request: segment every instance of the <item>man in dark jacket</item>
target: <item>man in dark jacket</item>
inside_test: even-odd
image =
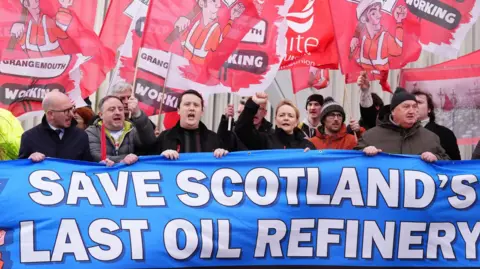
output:
[[[19,159],[24,159],[28,158],[35,162],[39,162],[43,160],[47,157],[75,160],[88,161],[92,161],[92,157],[90,153],[87,134],[83,130],[76,128],[73,119],[75,107],[68,96],[60,92],[49,92],[45,97],[42,104],[45,114],[41,124],[25,132],[22,136],[19,154]]]
[[[434,162],[438,160],[448,160],[449,156],[445,152],[440,143],[440,140],[437,135],[424,128],[418,120],[418,105],[415,96],[407,92],[403,88],[398,88],[393,97],[390,106],[391,110],[391,114],[387,114],[379,123],[377,126],[365,132],[360,139],[356,148],[364,151],[368,156],[372,156],[382,152],[397,154],[404,154],[421,155],[422,159],[428,162]]]
[[[304,133],[306,138],[310,138],[315,137],[316,131],[321,125],[321,121],[320,117],[323,104],[324,106],[324,99],[322,95],[318,94],[313,94],[308,97],[306,101],[305,108],[307,111],[307,116],[304,121],[299,124],[298,128]]]
[[[229,151],[225,149],[230,147],[225,145],[225,140],[215,133],[209,130],[200,120],[203,113],[204,103],[203,98],[196,90],[189,90],[182,93],[179,98],[178,107],[178,111],[180,119],[176,126],[161,133],[157,140],[155,148],[156,152],[159,153],[169,159],[178,159],[180,153],[203,152],[214,152],[214,156],[218,158],[225,156]]]
[[[265,118],[267,111],[266,105],[262,105],[259,109],[253,120],[255,128],[260,132],[272,134],[274,133],[273,124],[266,120]],[[217,133],[224,132],[222,131],[228,130],[229,117],[234,118],[234,109],[233,105],[228,105],[225,110],[225,114],[221,118]],[[249,98],[242,98],[238,106],[237,112],[238,116],[242,113],[245,106],[246,100]],[[230,130],[234,130],[235,123],[232,119],[231,123]]]
[[[416,97],[419,109],[419,121],[421,122],[422,126],[434,133],[439,137],[441,145],[449,156],[451,160],[461,160],[461,157],[455,134],[449,129],[439,124],[435,123],[435,119],[434,104],[431,95],[427,93],[423,92],[419,90],[415,90],[412,94]]]
[[[147,148],[152,146],[155,142],[155,137],[153,127],[148,123],[149,119],[145,114],[141,114],[137,117],[133,116],[129,122],[125,120],[124,108],[122,102],[118,97],[110,95],[102,98],[99,104],[100,112],[99,114],[101,118],[96,121],[92,126],[88,127],[86,131],[89,139],[91,153],[95,161],[103,161],[109,166],[119,162],[129,165],[134,163],[138,160],[139,148]],[[102,127],[104,130],[104,135],[102,138]],[[102,158],[102,147],[104,151]]]

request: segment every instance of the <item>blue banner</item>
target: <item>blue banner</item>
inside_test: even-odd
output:
[[[279,150],[233,153],[221,159],[215,159],[212,153],[184,154],[176,161],[166,160],[162,157],[144,157],[132,166],[118,165],[111,168],[98,164],[51,159],[35,164],[28,160],[0,162],[0,268],[168,268],[242,266],[281,266],[480,267],[479,250],[480,222],[478,200],[480,163],[475,161],[426,163],[415,156],[380,155],[368,158],[359,151],[323,151]]]

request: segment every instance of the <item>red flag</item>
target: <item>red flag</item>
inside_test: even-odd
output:
[[[114,54],[105,48],[93,30],[97,6],[97,0],[80,0],[67,1],[47,0],[25,1],[15,0],[13,1],[0,1],[0,59],[12,59],[39,58],[74,54],[81,53],[88,56],[101,55],[104,63],[108,63]]]
[[[367,72],[367,76],[370,81],[379,80],[379,83],[382,88],[383,91],[387,92],[392,93],[390,85],[388,82],[388,76],[389,72],[388,70],[384,70],[379,72],[374,72],[371,70]],[[359,76],[360,76],[361,72],[360,71],[358,72],[345,74],[345,83],[347,84],[356,83]]]
[[[296,0],[291,7],[287,16],[288,29],[287,34],[287,55],[282,63],[282,69],[291,68],[295,66],[312,66],[333,69],[338,69],[338,53],[333,28],[329,4],[329,0]]]
[[[42,111],[41,103],[46,93],[55,90],[63,92],[70,96],[75,102],[77,106],[81,106],[85,105],[81,96],[80,85],[82,74],[80,67],[86,60],[82,55],[65,55],[63,56],[34,59],[6,60],[0,62],[0,101],[0,107],[10,110],[17,117],[27,112]]]
[[[265,90],[272,82],[280,66],[280,62],[284,55],[284,44],[281,40],[282,33],[286,32],[285,14],[291,3],[286,0],[261,1],[255,0],[244,0],[240,1],[224,0],[215,9],[209,10],[190,1],[186,0],[169,4],[169,1],[163,2],[152,2],[148,14],[163,14],[160,16],[148,17],[145,33],[144,43],[141,54],[139,66],[139,71],[151,73],[163,78],[168,77],[166,81],[168,87],[183,89],[188,89],[192,88],[204,93],[233,91],[248,95],[252,92]],[[208,25],[202,24],[204,15],[192,16],[199,13],[201,8],[206,9],[200,14],[208,14],[215,11],[207,22],[213,19]],[[174,24],[178,26],[188,26],[181,36],[177,30],[184,27],[174,28]],[[200,37],[198,31],[206,27],[211,30],[205,31]],[[222,39],[217,38],[223,32]],[[232,15],[235,20],[231,21]]]
[[[313,67],[297,67],[291,69],[292,80],[293,88],[293,93],[295,94],[305,89],[310,88],[314,88],[318,90],[328,87],[329,83],[329,71],[326,69],[321,69]]]
[[[409,62],[414,61],[419,57],[421,50],[418,40],[419,31],[417,18],[407,11],[404,0],[354,0],[350,1],[344,0],[330,1],[332,17],[340,56],[341,69],[344,74],[357,73],[362,70],[372,70],[376,76],[380,76],[381,71],[392,69],[401,68]]]
[[[480,1],[476,0],[452,0],[432,1],[416,1],[406,0],[408,10],[418,17],[421,31],[419,41],[422,45],[423,49],[443,56],[456,57],[463,41],[471,28],[475,23],[480,15]],[[425,2],[425,5],[420,3]]]
[[[458,1],[454,0],[439,1],[409,0],[338,0],[330,2],[333,21],[340,57],[341,66],[343,73],[353,73],[363,69],[378,73],[384,70],[401,68],[408,63],[418,59],[422,47],[427,50],[446,55],[455,55],[467,33],[480,14],[480,2],[473,0]]]
[[[400,85],[408,90],[414,90],[418,89],[431,94],[436,109],[436,122],[449,128],[454,132],[458,139],[459,144],[469,145],[474,144],[480,139],[480,130],[477,125],[480,114],[480,63],[479,59],[480,55],[480,50],[457,59],[425,68],[405,69],[400,72]]]

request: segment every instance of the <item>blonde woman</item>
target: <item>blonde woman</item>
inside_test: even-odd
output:
[[[300,116],[298,108],[289,100],[284,100],[279,103],[275,110],[275,123],[276,127],[275,132],[270,134],[266,133],[262,133],[257,130],[254,125],[253,120],[260,106],[266,104],[268,100],[268,95],[262,92],[256,94],[245,103],[245,107],[236,123],[235,132],[242,142],[251,150],[282,149],[305,149],[306,151],[310,149],[315,149],[314,145],[306,139],[302,131],[297,128]]]

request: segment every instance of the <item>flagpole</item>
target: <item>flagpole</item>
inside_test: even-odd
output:
[[[231,116],[229,116],[228,123],[228,131],[230,131],[233,129],[231,128],[232,126],[233,117]],[[229,105],[233,105],[233,93],[230,93],[229,96]]]
[[[344,84],[344,88],[343,101],[342,103],[345,110],[345,104],[347,92],[348,91],[347,86],[348,85]],[[349,105],[348,111],[347,109],[348,115],[350,115],[350,121],[352,118],[351,108]],[[358,142],[358,137],[356,132],[353,130],[352,130],[355,137]]]
[[[162,125],[161,118],[164,100],[165,98],[165,94],[167,82],[171,68],[171,66],[173,54],[174,53],[170,52],[170,56],[169,60],[167,73],[165,78],[163,87],[162,92],[162,99],[160,103],[159,110],[159,112],[157,122],[157,128],[159,132],[160,133],[161,133],[163,128]]]
[[[140,52],[141,48],[140,48],[137,54],[137,57],[135,65],[135,70],[134,75],[132,88],[132,92],[130,97],[135,97],[135,92],[137,76],[138,71],[139,59]],[[129,119],[130,119],[132,115],[131,114],[131,110],[129,113]]]

